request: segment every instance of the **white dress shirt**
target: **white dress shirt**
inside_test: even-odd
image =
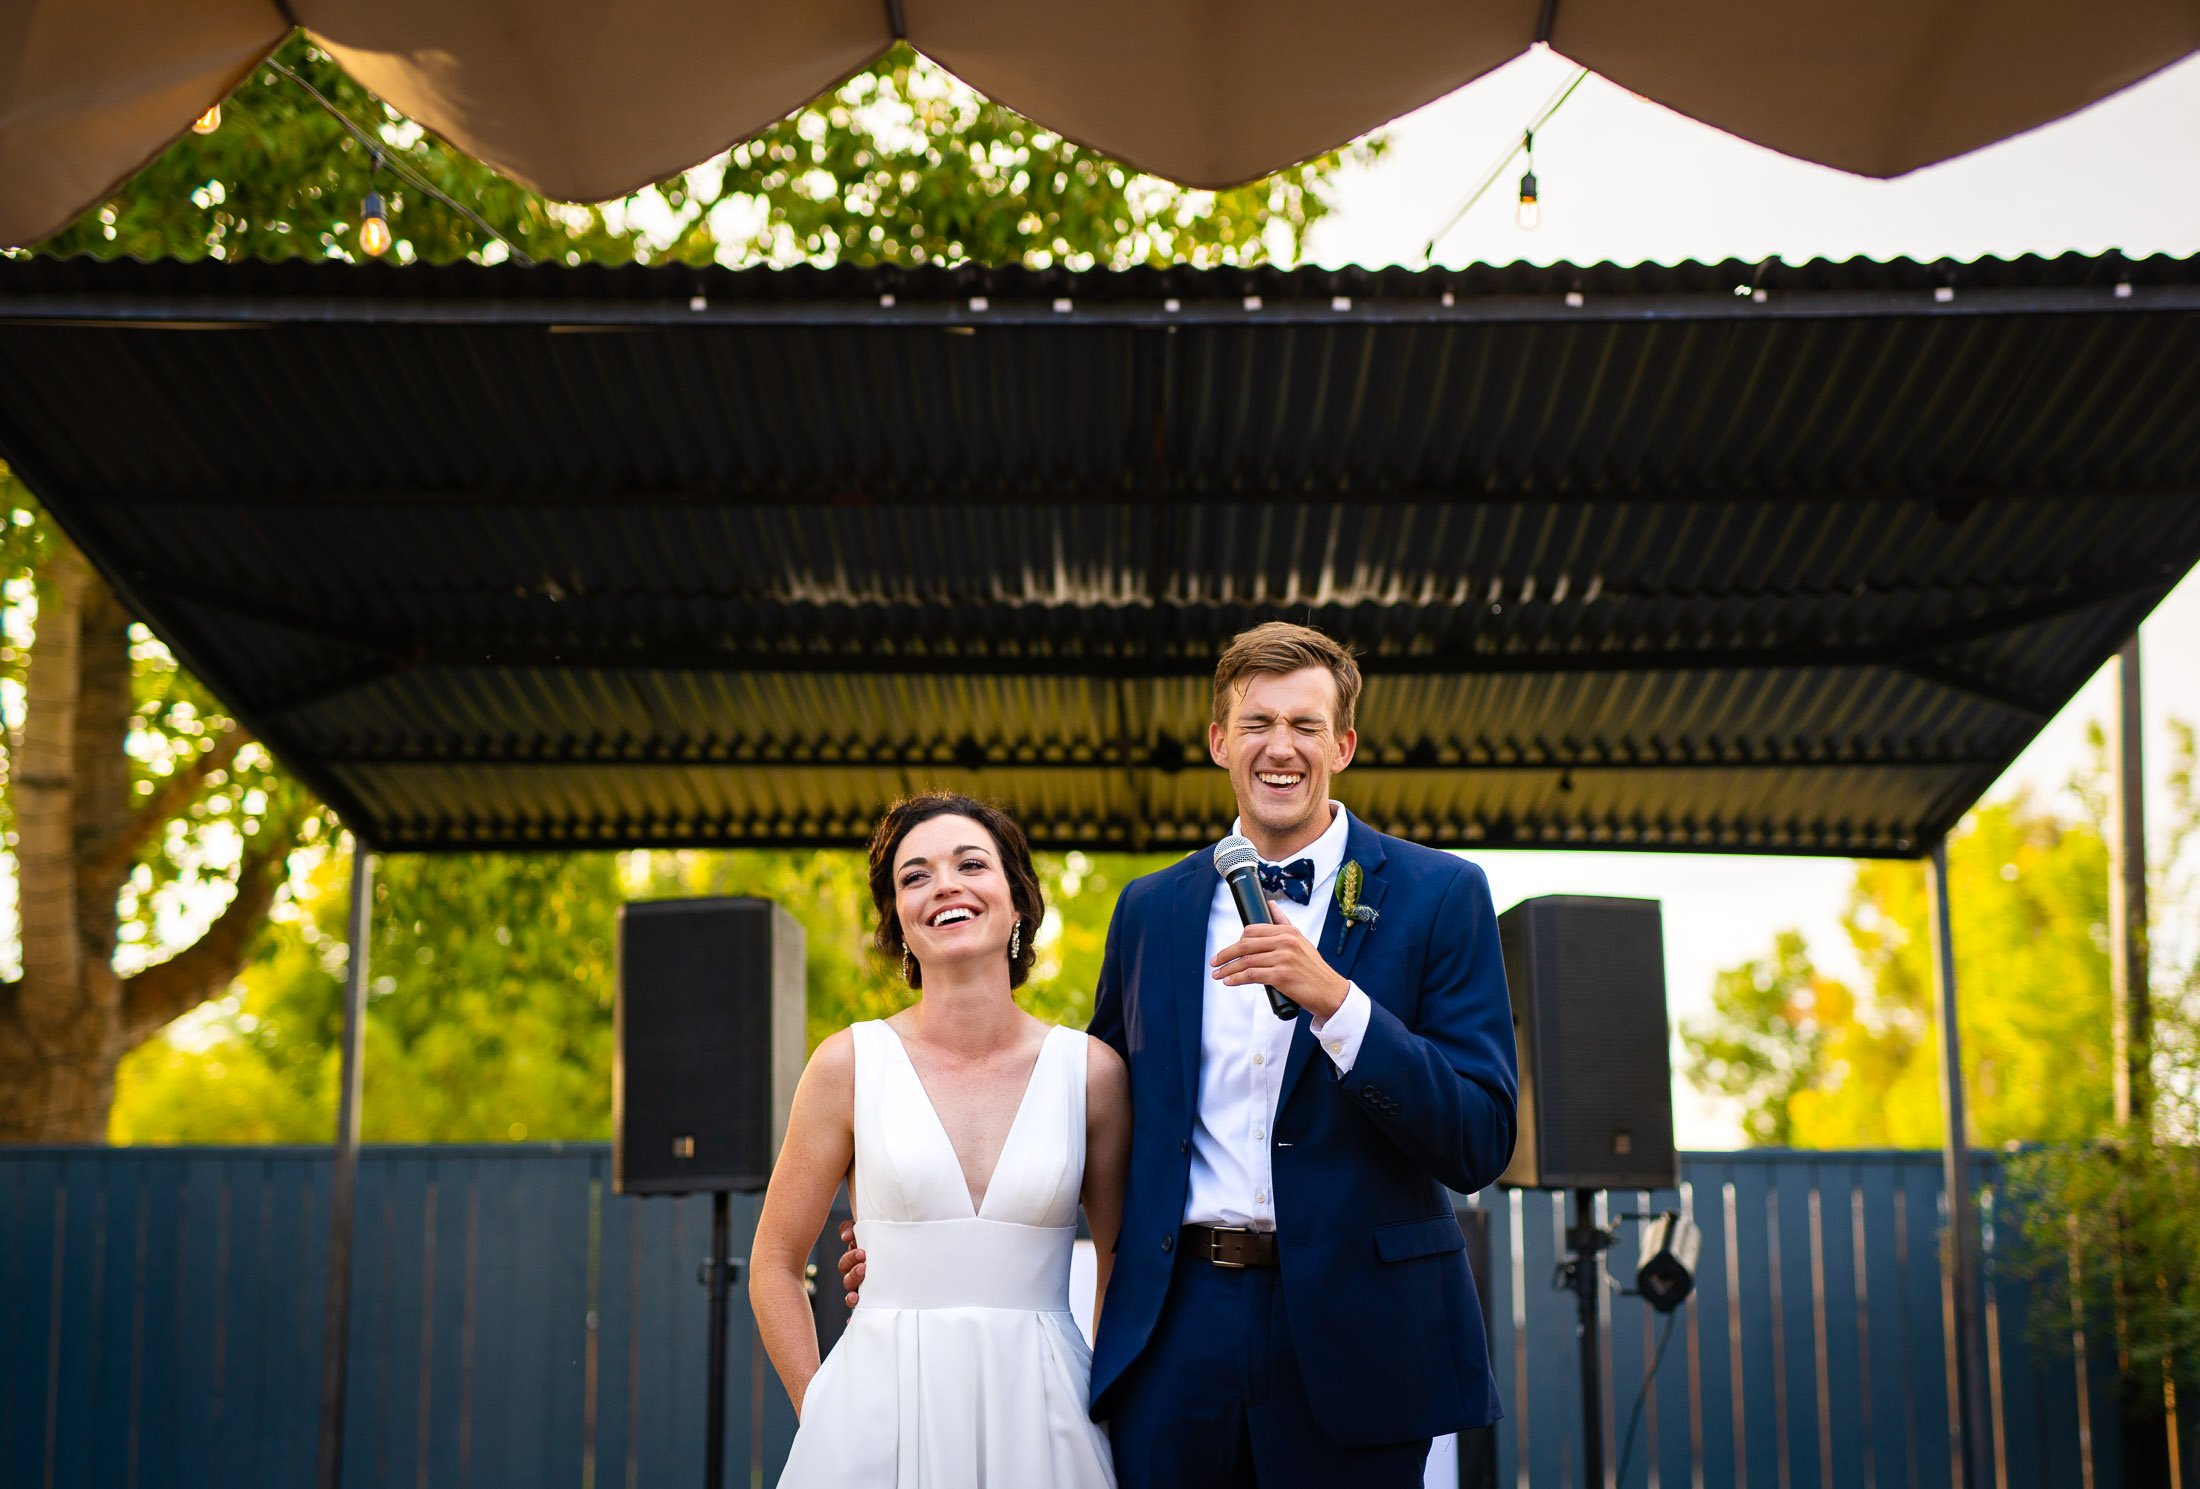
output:
[[[1226,884],[1218,874],[1209,914],[1196,1112],[1191,1141],[1190,1181],[1184,1223],[1275,1229],[1272,1130],[1286,1057],[1296,1022],[1276,1018],[1262,985],[1228,986],[1214,978],[1212,957],[1242,937],[1243,927]],[[1309,902],[1303,906],[1287,896],[1273,896],[1278,914],[1318,945],[1344,856],[1349,814],[1332,800],[1330,825],[1320,838],[1290,859],[1309,858],[1313,867]],[[1346,999],[1331,1019],[1313,1022],[1310,1029],[1339,1073],[1351,1070],[1368,1025],[1370,1004],[1358,986],[1349,984]]]

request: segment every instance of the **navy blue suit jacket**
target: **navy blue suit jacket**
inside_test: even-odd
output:
[[[1342,1075],[1316,1046],[1303,1011],[1291,1038],[1272,1134],[1282,1299],[1318,1426],[1335,1442],[1402,1442],[1493,1422],[1501,1416],[1477,1301],[1447,1188],[1469,1193],[1497,1180],[1514,1147],[1517,1084],[1513,1030],[1493,908],[1484,873],[1472,863],[1379,833],[1352,819],[1344,855],[1366,873],[1360,900],[1380,912],[1377,924],[1345,927],[1334,897],[1318,947],[1373,1002],[1369,1026],[1352,1071]],[[1108,1419],[1113,1389],[1135,1364],[1166,1304],[1187,1192],[1206,978],[1206,932],[1216,880],[1210,853],[1202,851],[1126,887],[1112,918],[1091,1030],[1127,1059],[1135,1117],[1124,1219],[1092,1364],[1093,1416]]]

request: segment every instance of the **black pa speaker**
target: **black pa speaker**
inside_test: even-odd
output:
[[[780,905],[751,897],[636,902],[620,907],[613,1081],[614,1189],[636,1195],[764,1189],[784,1131],[805,1053],[805,936],[799,923]]]
[[[1677,1184],[1660,905],[1654,900],[1549,895],[1524,901],[1499,916],[1500,939],[1512,1005],[1520,1078],[1519,1139],[1502,1183],[1525,1188],[1661,1188]]]

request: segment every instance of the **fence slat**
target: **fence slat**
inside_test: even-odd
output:
[[[600,1250],[597,1272],[598,1360],[593,1416],[595,1431],[593,1462],[596,1489],[624,1489],[635,1480],[633,1413],[638,1410],[639,1352],[639,1266],[637,1254],[642,1211],[641,1202],[611,1193],[607,1175],[599,1212]]]
[[[1780,1344],[1784,1342],[1787,1320],[1780,1314],[1788,1299],[1776,1288],[1770,1226],[1773,1170],[1760,1162],[1736,1161],[1728,1220],[1738,1282],[1741,1330],[1741,1377],[1750,1398],[1739,1420],[1744,1440],[1737,1446],[1748,1482],[1757,1489],[1789,1489],[1787,1445],[1788,1385]]]
[[[1856,1301],[1856,1265],[1852,1199],[1859,1183],[1857,1166],[1829,1153],[1818,1167],[1814,1185],[1812,1227],[1819,1253],[1812,1282],[1823,1324],[1822,1357],[1822,1461],[1831,1465],[1830,1483],[1862,1486],[1868,1482],[1866,1464],[1869,1453],[1861,1339],[1869,1325]]]
[[[85,1482],[119,1485],[128,1479],[130,1450],[137,1429],[135,1379],[142,1348],[142,1317],[139,1298],[143,1165],[134,1154],[113,1154],[95,1165],[99,1187],[99,1274],[95,1280],[101,1320],[90,1386],[106,1422],[92,1434]]]
[[[1734,1424],[1747,1399],[1734,1390],[1738,1372],[1732,1337],[1738,1325],[1738,1304],[1729,1280],[1733,1260],[1727,1245],[1726,1203],[1733,1176],[1732,1164],[1723,1160],[1698,1160],[1684,1169],[1684,1184],[1701,1243],[1695,1292],[1687,1304],[1680,1327],[1690,1332],[1676,1347],[1693,1348],[1690,1375],[1692,1431],[1700,1429],[1703,1447],[1690,1484],[1726,1486],[1743,1483],[1741,1444]]]
[[[91,1483],[91,1440],[101,1430],[94,1384],[107,1321],[101,1285],[105,1246],[103,1197],[100,1190],[98,1155],[88,1152],[64,1160],[59,1181],[65,1197],[65,1211],[56,1216],[60,1284],[56,1297],[61,1325],[57,1338],[38,1342],[40,1356],[53,1361],[47,1399],[42,1405],[53,1423],[40,1479],[31,1482],[59,1486]]]
[[[1522,1193],[1530,1406],[1529,1477],[1531,1484],[1572,1486],[1582,1482],[1580,1377],[1574,1335],[1578,1307],[1572,1294],[1554,1287],[1554,1272],[1564,1254],[1563,1234],[1568,1196],[1538,1191]]]
[[[541,1434],[543,1475],[539,1482],[578,1485],[582,1453],[588,1323],[589,1191],[585,1179],[578,1183],[571,1163],[532,1154],[521,1195],[523,1205],[550,1240],[540,1255],[539,1304],[544,1323],[543,1363],[535,1409],[544,1424]],[[523,1292],[522,1307],[531,1305]]]
[[[144,1162],[145,1201],[142,1213],[146,1247],[142,1275],[143,1332],[135,1384],[135,1435],[128,1450],[123,1489],[175,1483],[181,1406],[196,1391],[177,1370],[182,1345],[183,1303],[189,1285],[183,1269],[189,1170],[185,1165],[156,1157]]]
[[[468,1389],[468,1307],[471,1301],[470,1215],[474,1202],[475,1163],[467,1158],[454,1155],[433,1161],[430,1174],[432,1209],[432,1264],[426,1269],[429,1314],[424,1333],[429,1342],[423,1398],[426,1404],[428,1481],[433,1485],[465,1485],[467,1461],[471,1446]]]
[[[46,1412],[49,1344],[59,1300],[52,1285],[56,1206],[64,1201],[59,1160],[41,1157],[10,1162],[8,1181],[0,1183],[0,1335],[0,1460],[0,1484],[41,1485],[47,1438]]]
[[[1903,1171],[1897,1222],[1904,1287],[1902,1314],[1905,1331],[1905,1387],[1907,1412],[1920,1489],[1963,1488],[1956,1480],[1949,1424],[1958,1419],[1951,1400],[1943,1305],[1941,1249],[1945,1241],[1941,1207],[1942,1189],[1938,1170],[1912,1166]]]
[[[1783,1163],[1774,1168],[1767,1218],[1779,1281],[1780,1339],[1779,1369],[1785,1404],[1787,1484],[1836,1482],[1823,1469],[1825,1444],[1820,1432],[1820,1318],[1814,1288],[1814,1252],[1810,1201],[1817,1169],[1815,1155],[1798,1163]]]

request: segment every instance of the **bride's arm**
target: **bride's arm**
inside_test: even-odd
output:
[[[749,1299],[760,1337],[799,1417],[809,1384],[820,1366],[818,1338],[804,1279],[810,1252],[826,1220],[836,1191],[851,1167],[853,1155],[852,1113],[854,1066],[853,1033],[844,1029],[829,1037],[813,1055],[797,1087],[783,1145],[769,1182],[750,1255]]]
[[[1097,1269],[1093,1324],[1097,1325],[1112,1270],[1122,1218],[1132,1119],[1127,1069],[1121,1055],[1097,1038],[1088,1040],[1086,1157],[1081,1198],[1095,1246]]]

